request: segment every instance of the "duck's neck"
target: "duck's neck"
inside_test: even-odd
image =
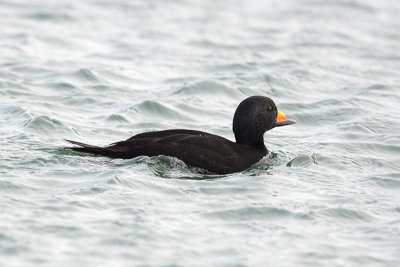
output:
[[[266,147],[265,147],[263,135],[258,136],[244,135],[239,135],[235,134],[236,143],[238,144],[250,146],[259,149],[266,150]]]

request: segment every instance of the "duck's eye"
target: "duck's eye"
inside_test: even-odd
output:
[[[272,111],[272,106],[269,106],[268,109],[268,111]]]

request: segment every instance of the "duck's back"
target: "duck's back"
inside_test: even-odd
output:
[[[183,161],[190,166],[199,167],[214,173],[222,174],[236,172],[244,170],[248,168],[266,155],[267,149],[260,149],[248,146],[241,145],[219,136],[199,131],[179,129],[174,130],[170,130],[142,133],[134,136],[124,141],[118,142],[104,148],[108,151],[108,156],[115,158],[132,158],[143,155],[148,156],[154,156],[163,155],[176,157]]]

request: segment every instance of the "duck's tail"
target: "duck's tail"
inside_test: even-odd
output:
[[[112,156],[112,151],[109,150],[109,149],[97,146],[87,144],[79,142],[66,139],[64,140],[73,144],[81,147],[66,147],[63,149],[67,149],[75,151],[89,153],[106,156]]]

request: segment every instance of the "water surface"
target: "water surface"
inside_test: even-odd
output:
[[[400,251],[400,56],[400,6],[398,1],[283,1],[121,1],[7,1],[0,1],[0,266],[7,266],[381,266],[398,266]],[[248,171],[221,176],[197,174],[180,161],[167,157],[141,157],[129,160],[110,159],[60,150],[66,138],[98,145],[105,145],[144,131],[185,128],[207,131],[234,140],[231,128],[233,114],[239,102],[250,95],[270,96],[288,117],[297,121],[296,125],[272,130],[265,135],[265,142],[272,154]]]

